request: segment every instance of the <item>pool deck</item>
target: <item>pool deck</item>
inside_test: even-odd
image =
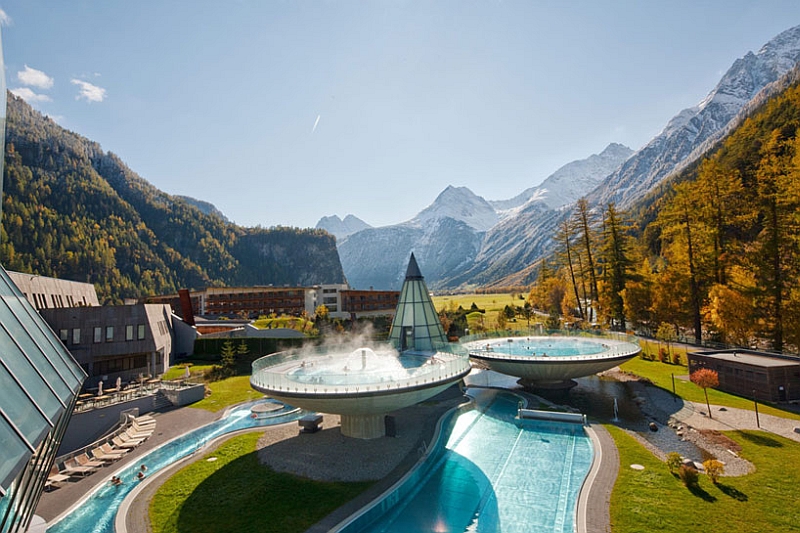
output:
[[[379,479],[373,486],[308,529],[307,533],[325,533],[385,492],[416,465],[421,455],[419,449],[422,442],[429,444],[433,438],[437,421],[448,411],[465,400],[456,387],[451,387],[436,399],[421,406],[414,406],[395,412],[399,438],[384,438],[359,442],[339,436],[335,415],[325,415],[322,432],[300,435],[296,422],[265,428],[259,447],[263,453],[269,452],[271,467],[307,476],[309,461],[296,460],[300,457],[334,453],[340,447],[344,453],[336,455],[337,459],[325,463],[334,467],[324,472],[325,477],[344,480],[359,470],[363,479]],[[146,442],[122,459],[79,481],[66,484],[61,488],[44,494],[35,513],[49,521],[63,513],[99,484],[106,483],[112,474],[129,465],[137,463],[140,457],[159,445],[219,418],[221,414],[188,407],[155,414],[157,421],[156,432]],[[580,496],[577,525],[579,533],[606,533],[610,531],[609,500],[619,467],[618,456],[612,438],[602,426],[592,426],[593,441],[601,459],[592,468]],[[124,530],[118,529],[118,533],[149,533],[148,503],[165,479],[180,468],[203,457],[204,453],[195,454],[149,478],[129,496],[120,512],[125,512]],[[370,448],[375,448],[375,462],[365,462],[361,453],[345,453],[354,442],[366,449],[362,453],[370,454]],[[293,453],[277,453],[287,447],[292,449]],[[287,458],[282,463],[274,463],[281,457]]]
[[[61,488],[47,492],[43,492],[35,513],[49,522],[71,508],[74,504],[99,485],[108,483],[111,476],[123,468],[139,462],[139,458],[164,443],[172,439],[204,425],[217,419],[221,414],[190,407],[185,407],[162,412],[148,413],[156,419],[155,432],[146,441],[119,460],[101,468],[96,472],[76,481],[62,483]]]

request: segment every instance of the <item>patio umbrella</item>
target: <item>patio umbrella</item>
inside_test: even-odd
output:
[[[103,382],[101,379],[98,383],[98,391],[97,395],[100,396],[104,395],[103,394]]]
[[[121,390],[121,377],[117,377],[116,382],[116,388],[118,392]]]
[[[185,368],[184,378],[187,379],[190,377],[190,370],[188,365],[186,365]]]

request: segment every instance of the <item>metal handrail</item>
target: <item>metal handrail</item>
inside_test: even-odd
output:
[[[343,372],[332,372],[326,371],[324,375],[309,377],[308,382],[290,378],[288,372],[302,368],[304,364],[333,361],[333,357],[320,348],[311,353],[303,351],[291,351],[281,352],[260,358],[252,364],[253,372],[250,382],[257,389],[277,392],[310,394],[347,395],[386,392],[405,388],[421,386],[449,380],[468,372],[470,368],[466,352],[462,355],[450,352],[439,352],[429,355],[418,355],[424,362],[418,366],[407,369],[404,374]],[[415,355],[405,352],[402,357],[415,357]]]

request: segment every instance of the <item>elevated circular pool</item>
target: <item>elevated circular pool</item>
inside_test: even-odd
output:
[[[467,350],[471,359],[483,362],[492,370],[505,374],[521,378],[523,384],[536,387],[569,386],[572,379],[595,374],[614,367],[638,355],[641,350],[638,344],[629,341],[600,337],[529,336],[474,340],[463,344]]]

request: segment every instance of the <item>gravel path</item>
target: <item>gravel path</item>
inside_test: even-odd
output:
[[[760,430],[770,432],[800,442],[800,434],[794,430],[800,427],[800,420],[796,420],[763,414],[759,415],[760,428],[756,423],[755,412],[749,410],[711,405],[711,418],[706,404],[678,399],[667,391],[649,384],[616,368],[605,373],[605,375],[628,383],[636,395],[640,408],[647,418],[657,423],[662,431],[674,431],[681,440],[689,442],[709,453],[724,463],[726,476],[740,476],[754,471],[754,465],[738,456],[738,444],[725,436],[720,432],[736,430]],[[637,431],[627,431],[658,457],[663,460],[672,449],[662,449],[642,437]]]

